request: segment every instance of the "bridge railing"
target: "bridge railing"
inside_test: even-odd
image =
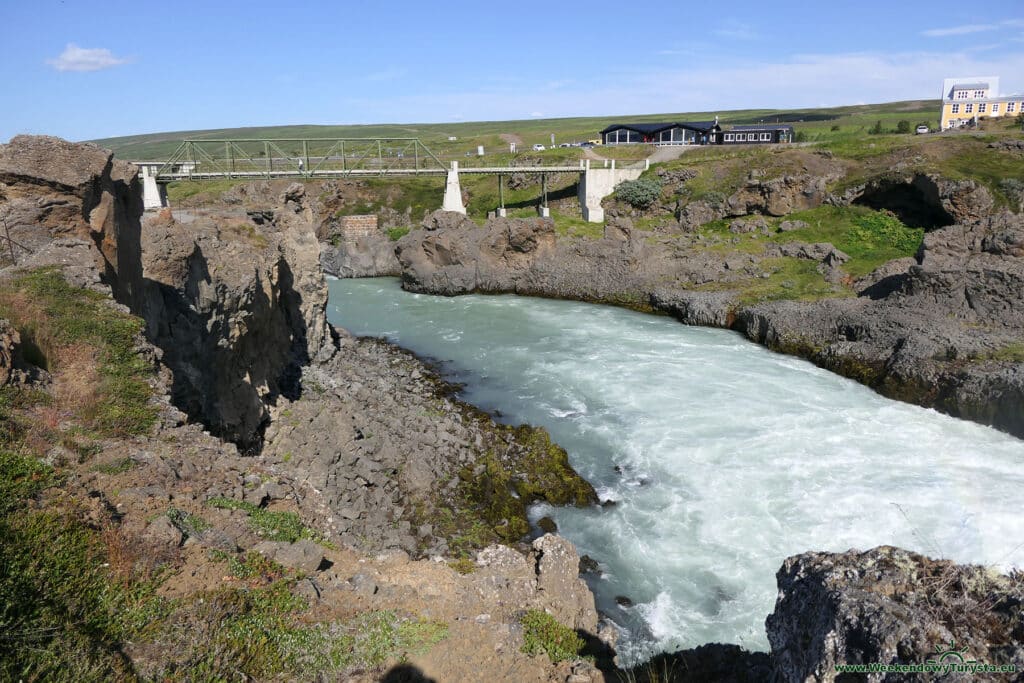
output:
[[[157,180],[221,177],[231,178],[296,176],[307,177],[343,176],[347,174],[396,173],[436,173],[444,171],[448,166],[415,138],[360,138],[314,139],[295,139],[185,140],[156,172]]]

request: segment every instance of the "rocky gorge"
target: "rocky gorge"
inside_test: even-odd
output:
[[[299,192],[285,188],[258,211],[229,203],[189,214],[141,217],[134,169],[96,148],[37,138],[17,138],[0,149],[0,199],[20,250],[2,276],[11,291],[29,269],[54,268],[67,282],[107,298],[107,305],[144,322],[134,352],[151,365],[153,428],[129,438],[101,436],[80,457],[58,441],[39,453],[67,474],[64,484],[43,494],[47,505],[62,505],[132,544],[140,544],[174,571],[163,589],[169,596],[196,595],[227,586],[224,563],[264,556],[309,610],[305,619],[343,629],[366,612],[388,610],[444,624],[449,637],[428,650],[403,652],[422,678],[563,681],[618,680],[609,657],[615,636],[600,622],[571,543],[548,534],[530,541],[524,506],[533,501],[591,506],[597,497],[541,429],[504,427],[460,400],[429,366],[400,349],[329,327],[324,314],[326,299],[314,213]],[[438,213],[395,245],[405,287],[430,293],[508,292],[601,301],[670,313],[686,323],[730,327],[771,348],[798,354],[892,395],[1022,434],[1024,376],[1009,350],[1020,340],[1024,226],[1015,214],[989,215],[929,232],[914,262],[890,263],[857,283],[860,297],[747,305],[736,292],[691,290],[686,283],[741,281],[757,270],[758,261],[693,249],[697,234],[654,245],[624,220],[615,220],[600,240],[561,240],[550,222],[538,219],[492,220],[482,228],[458,215]],[[789,560],[779,573],[780,600],[768,623],[772,655],[750,655],[718,645],[673,655],[681,680],[834,680],[834,663],[917,661],[953,639],[988,663],[1024,666],[1020,578],[935,561],[891,548],[834,555],[810,553]],[[1,325],[0,375],[8,385],[57,392],[68,380],[57,361],[38,366],[32,326]],[[526,655],[522,614],[527,608],[543,611],[584,634],[594,663]],[[108,645],[131,662],[126,670],[145,678],[179,674],[205,661],[202,642],[177,640],[171,648],[140,641]],[[830,245],[789,243],[778,248],[829,271],[842,268],[844,254]],[[271,513],[294,514],[304,531],[273,540],[254,522]],[[378,665],[343,669],[346,675],[373,681],[384,673]],[[185,613],[177,625],[190,624],[213,637],[217,624]],[[73,428],[73,418],[57,418],[57,432]]]

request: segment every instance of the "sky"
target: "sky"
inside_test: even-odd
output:
[[[100,4],[78,0],[0,0],[0,142],[20,133],[52,134],[75,140],[168,131],[297,124],[418,123],[832,106],[939,97],[943,77],[999,75],[1004,94],[1024,92],[1024,0],[801,1],[686,3],[657,0],[642,2],[434,2],[190,1]]]

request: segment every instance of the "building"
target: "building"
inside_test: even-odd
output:
[[[1024,95],[999,96],[999,77],[994,77],[945,78],[943,86],[940,128],[943,130],[975,124],[982,119],[1000,118],[1007,116],[1015,117],[1024,110]]]
[[[788,143],[794,141],[794,130],[791,125],[779,124],[763,124],[759,125],[742,125],[734,126],[722,134],[722,144],[753,144]]]
[[[698,122],[623,123],[611,125],[600,131],[602,143],[606,145],[647,143],[656,144],[719,144],[721,140],[721,128],[716,117],[715,121]]]

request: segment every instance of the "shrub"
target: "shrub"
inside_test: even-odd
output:
[[[616,187],[616,196],[636,209],[646,209],[656,202],[660,198],[662,183],[660,179],[652,178],[646,179],[642,178],[634,181],[624,181]]]
[[[907,134],[911,132],[911,125],[909,121],[905,120],[900,120],[897,124],[896,132],[902,134]]]
[[[391,241],[396,241],[400,239],[410,232],[411,228],[407,226],[398,227],[392,228],[387,231],[388,236]]]
[[[524,630],[524,644],[522,648],[522,652],[533,655],[545,652],[553,663],[579,658],[581,652],[586,645],[574,630],[557,622],[550,614],[536,609],[531,609],[526,612],[520,620]]]
[[[881,120],[877,120],[876,123],[868,132],[875,135],[882,134],[885,132],[883,128]]]
[[[832,125],[830,130],[833,132],[837,132],[840,131],[840,126],[837,124],[833,124],[835,125]]]

